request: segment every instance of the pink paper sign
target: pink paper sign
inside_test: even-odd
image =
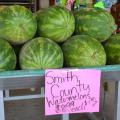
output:
[[[45,75],[45,115],[68,114],[66,113],[75,113],[94,112],[99,112],[99,103],[100,89],[100,85],[101,71],[97,70],[89,69],[60,69],[56,70],[48,69],[50,70],[46,70]]]

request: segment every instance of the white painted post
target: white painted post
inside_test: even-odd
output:
[[[61,116],[61,120],[71,120],[69,118],[69,114],[64,114]]]
[[[0,120],[5,120],[4,105],[3,92],[1,89],[0,91]]]

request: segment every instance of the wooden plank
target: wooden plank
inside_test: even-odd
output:
[[[32,77],[21,77],[7,78],[1,78],[0,81],[0,90],[12,90],[17,89],[32,88],[37,88],[45,86],[44,85],[44,77],[42,76],[32,76],[34,77],[30,76]]]
[[[32,88],[43,87],[44,85],[44,77],[45,71],[43,70],[22,70],[18,71],[12,71],[0,72],[0,90],[10,90],[15,89]],[[92,68],[93,69],[97,69],[102,70],[102,77],[101,79],[108,82],[111,81],[119,81],[120,75],[120,66],[106,66],[108,67],[104,67]]]

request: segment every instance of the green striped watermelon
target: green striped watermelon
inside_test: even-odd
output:
[[[102,9],[98,8],[86,8],[82,9],[78,10],[80,11],[75,12],[75,21],[76,23],[75,34],[80,35],[85,34],[97,39],[98,40],[101,42],[104,41],[109,38],[115,29],[115,23],[113,17],[109,13]]]
[[[64,41],[73,34],[75,26],[75,22],[73,14],[67,9],[63,7],[59,6],[53,6],[55,7],[46,8],[48,9],[38,11],[36,15],[37,15],[38,29],[38,35],[44,37],[48,38],[57,42],[62,42]]]
[[[64,55],[65,65],[69,67],[82,67],[97,66],[101,66],[106,64],[106,54],[104,49],[100,42],[97,40],[88,36],[89,35],[75,35],[77,36],[73,36],[66,41],[62,46],[63,53]]]
[[[47,38],[46,38],[38,37],[40,38],[36,38],[30,41],[23,46],[21,50],[19,59],[21,68],[24,69],[39,69],[56,68],[61,68],[63,65],[63,54],[61,49],[56,43],[51,40]]]
[[[36,32],[37,28],[37,22],[31,11],[23,6],[17,5],[14,5],[6,7],[4,9],[0,11],[0,38],[3,38],[7,40],[13,44],[21,44],[33,38]]]
[[[120,34],[116,34],[116,35],[111,36],[105,44],[104,47],[106,52],[107,58],[107,63],[110,64],[120,64]]]
[[[16,56],[14,51],[10,44],[6,41],[2,39],[0,39],[0,71],[11,70],[15,69],[16,63]]]

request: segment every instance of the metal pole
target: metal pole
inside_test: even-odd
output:
[[[4,107],[3,92],[4,91],[0,90],[0,120],[5,120]]]

